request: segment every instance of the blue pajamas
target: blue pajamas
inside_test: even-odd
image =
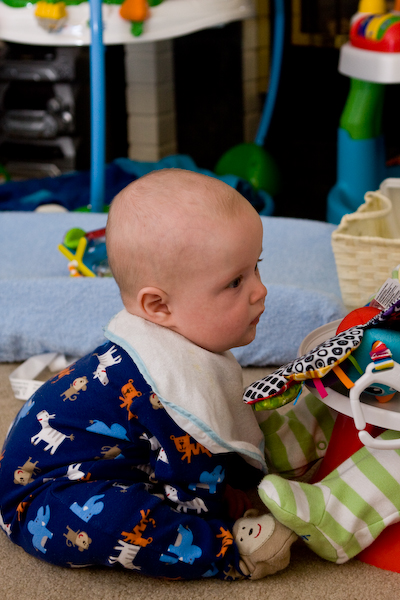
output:
[[[22,408],[11,427],[2,452],[0,467],[0,524],[11,540],[29,553],[53,564],[72,567],[92,565],[120,566],[153,576],[184,579],[213,576],[230,580],[233,568],[238,569],[238,553],[231,534],[232,525],[223,498],[227,482],[239,488],[235,479],[243,478],[254,484],[255,471],[235,453],[213,454],[179,427],[166,412],[128,354],[116,344],[107,342],[45,383]]]

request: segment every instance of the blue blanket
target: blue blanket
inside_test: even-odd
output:
[[[90,171],[76,171],[59,176],[19,181],[11,181],[0,186],[0,211],[34,211],[39,205],[53,203],[58,204],[70,211],[87,207],[90,201]],[[274,204],[272,197],[265,191],[261,189],[257,191],[245,180],[233,175],[218,176],[209,170],[199,168],[189,155],[170,155],[156,162],[134,161],[124,157],[116,159],[105,167],[104,205],[108,205],[117,193],[134,180],[152,171],[167,168],[178,168],[202,173],[221,180],[238,190],[241,194],[247,198],[260,214],[269,215],[273,214]]]
[[[13,211],[0,213],[0,361],[6,362],[23,360],[35,354],[52,351],[80,357],[104,341],[102,328],[122,306],[116,283],[110,278],[69,278],[66,258],[56,249],[66,231],[73,227],[79,227],[86,231],[104,227],[107,219],[106,214],[80,213],[42,213]],[[345,311],[342,303],[330,239],[334,226],[326,223],[305,220],[262,216],[264,228],[264,250],[260,270],[262,278],[268,289],[265,311],[258,326],[256,339],[247,347],[235,349],[234,354],[243,366],[280,365],[295,358],[301,341],[309,332],[326,323],[344,316]]]

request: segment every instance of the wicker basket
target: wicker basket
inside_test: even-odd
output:
[[[338,227],[332,234],[332,244],[343,301],[346,307],[350,310],[363,306],[367,303],[391,274],[394,269],[400,262],[400,221],[397,217],[398,206],[395,211],[391,200],[380,191],[366,193],[364,202],[355,213],[344,215]]]

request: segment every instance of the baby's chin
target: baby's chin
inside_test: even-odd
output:
[[[246,339],[239,342],[233,346],[231,347],[233,348],[237,348],[246,346],[253,342],[256,336],[256,327],[255,325],[251,328],[255,331],[251,332],[247,337],[246,335]]]

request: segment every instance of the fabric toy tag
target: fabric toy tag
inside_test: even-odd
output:
[[[385,309],[395,302],[400,299],[400,283],[397,279],[388,278],[385,282],[381,287],[373,300],[371,301],[370,306],[372,306],[381,309]]]

